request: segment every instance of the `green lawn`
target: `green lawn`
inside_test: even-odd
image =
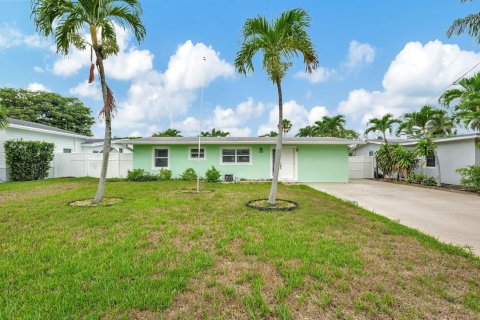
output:
[[[462,249],[440,243],[427,236],[327,195],[299,185],[280,185],[279,197],[296,201],[302,206],[295,212],[260,212],[244,207],[248,200],[266,197],[269,184],[213,184],[204,186],[216,191],[197,195],[181,193],[178,189],[194,187],[194,183],[176,182],[159,182],[137,183],[119,181],[107,183],[106,196],[124,197],[124,202],[110,207],[83,208],[67,206],[68,201],[92,197],[96,188],[96,179],[59,179],[36,182],[0,184],[0,319],[199,319],[264,318],[293,319],[342,318],[398,318],[467,319],[480,317],[480,261]]]

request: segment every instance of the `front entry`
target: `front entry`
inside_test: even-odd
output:
[[[296,180],[296,158],[295,156],[296,148],[290,147],[283,147],[282,151],[279,176],[279,180],[284,181],[292,181]],[[272,177],[273,175],[275,156],[275,149],[272,149]]]

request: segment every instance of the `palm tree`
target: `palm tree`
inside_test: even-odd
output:
[[[283,132],[285,135],[292,129],[292,125],[291,121],[287,119],[283,119],[282,123],[283,127]]]
[[[226,137],[230,135],[230,132],[222,131],[223,130],[218,130],[214,128],[209,132],[210,131],[202,131],[201,133],[201,137]]]
[[[467,128],[480,131],[480,73],[478,73],[473,76],[468,78],[464,78],[457,82],[458,87],[448,90],[440,97],[439,102],[444,105],[449,107],[453,101],[458,102],[454,108],[454,117],[457,123],[462,123]]]
[[[323,117],[321,122],[317,120],[316,124],[321,128],[322,135],[327,136],[334,137],[338,137],[338,138],[342,137],[345,130],[345,126],[346,122],[345,117],[344,115],[337,115],[332,117],[326,116]]]
[[[387,131],[391,134],[393,125],[397,123],[400,123],[400,120],[394,118],[392,114],[388,113],[381,118],[373,118],[369,120],[367,124],[367,128],[364,133],[366,137],[370,132],[375,132],[373,133],[379,132],[382,134],[383,138],[385,144],[389,144],[388,143],[386,136]]]
[[[470,36],[474,37],[478,44],[480,41],[480,13],[474,13],[467,16],[463,18],[456,19],[447,31],[447,36],[450,38],[453,34],[459,35],[465,32],[467,32]],[[474,0],[460,0],[462,3],[471,2]]]
[[[270,131],[269,133],[258,136],[261,137],[276,137],[278,136],[278,132],[276,131]]]
[[[170,128],[162,132],[158,132],[153,134],[152,137],[182,137],[181,133],[182,132],[176,129],[175,129]]]
[[[267,21],[265,17],[260,16],[246,20],[243,27],[242,34],[243,39],[241,47],[236,56],[234,65],[237,72],[246,75],[249,71],[254,72],[253,59],[255,55],[259,52],[263,53],[262,65],[270,80],[276,85],[278,94],[279,119],[278,124],[278,133],[276,145],[276,152],[271,190],[269,195],[268,202],[272,204],[275,203],[278,181],[282,148],[283,126],[283,109],[282,82],[289,68],[292,64],[291,59],[298,56],[298,52],[302,54],[307,73],[311,73],[318,67],[318,58],[312,42],[306,30],[310,25],[310,18],[308,14],[305,10],[299,8],[283,12],[278,18],[271,22]]]
[[[418,149],[426,152],[420,152],[421,156],[427,157],[433,153],[435,160],[435,165],[437,169],[437,185],[441,186],[441,176],[440,165],[436,146],[434,143],[433,138],[450,131],[454,128],[448,128],[444,127],[444,123],[448,123],[448,119],[441,119],[444,118],[449,118],[445,110],[436,109],[428,105],[424,105],[419,111],[403,114],[402,121],[396,131],[397,135],[405,134],[409,137],[421,139]],[[423,167],[425,171],[426,160]]]
[[[104,60],[110,56],[119,53],[119,48],[116,37],[114,21],[124,28],[128,28],[132,30],[138,42],[144,39],[146,31],[141,21],[142,9],[139,0],[33,0],[32,14],[38,32],[46,37],[53,36],[55,39],[57,52],[67,56],[72,46],[82,51],[89,47],[96,58],[96,66],[100,77],[103,99],[103,106],[100,112],[105,121],[105,136],[103,150],[103,160],[100,178],[96,195],[93,201],[97,203],[102,201],[106,180],[111,141],[111,122],[115,107],[115,100],[112,92],[108,86],[106,80],[104,66]],[[91,63],[89,82],[93,82],[95,64]],[[90,42],[83,35],[85,26],[90,32]]]

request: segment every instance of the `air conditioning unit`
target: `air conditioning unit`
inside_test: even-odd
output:
[[[224,177],[224,181],[227,182],[234,182],[234,178],[233,174],[225,174]]]

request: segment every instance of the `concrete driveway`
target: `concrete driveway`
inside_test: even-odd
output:
[[[352,201],[364,208],[370,210],[394,220],[398,220],[403,224],[422,231],[435,237],[444,242],[457,244],[463,246],[471,246],[476,254],[480,256],[480,196],[463,193],[438,190],[398,184],[368,180],[353,180],[349,183],[306,183],[311,187],[343,199]]]

